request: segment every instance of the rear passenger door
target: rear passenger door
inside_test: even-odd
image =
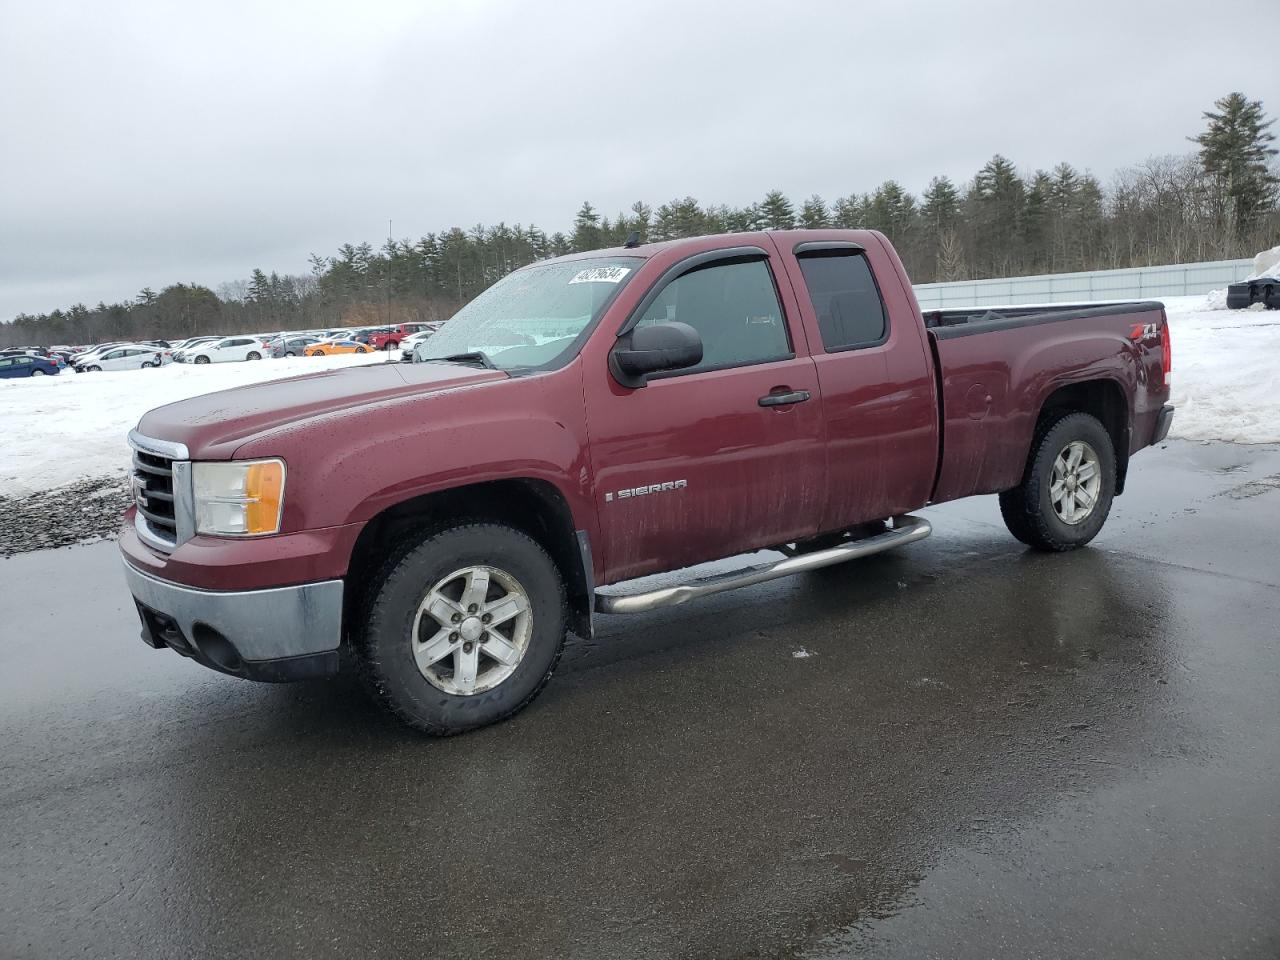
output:
[[[782,256],[796,293],[817,372],[826,424],[827,499],[821,526],[824,532],[898,515],[925,505],[931,493],[938,452],[937,408],[931,362],[922,335],[914,301],[903,289],[893,258],[882,246],[844,241],[808,241],[784,249]],[[781,245],[786,234],[774,235]]]

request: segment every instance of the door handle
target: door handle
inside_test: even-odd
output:
[[[789,392],[771,393],[759,398],[758,403],[760,407],[781,406],[804,402],[811,398],[810,392],[805,390],[798,390]]]

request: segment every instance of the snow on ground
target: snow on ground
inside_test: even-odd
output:
[[[1171,331],[1173,364],[1171,402],[1177,407],[1170,436],[1196,440],[1212,439],[1246,443],[1280,443],[1280,311],[1266,311],[1259,303],[1246,310],[1228,310],[1214,305],[1225,302],[1225,293],[1217,291],[1207,296],[1164,298]]]
[[[0,380],[0,497],[20,496],[87,479],[124,477],[130,460],[124,438],[148,409],[177,400],[242,384],[265,381],[317,370],[386,361],[384,354],[314,358],[296,358],[210,365],[171,365],[155,370],[63,375],[20,380]],[[1178,407],[1170,435],[1195,440],[1213,439],[1247,443],[1280,442],[1280,311],[1223,309],[1225,297],[1218,291],[1207,296],[1165,298],[1173,342],[1173,403]]]
[[[77,374],[67,369],[57,376],[0,380],[0,496],[21,496],[89,478],[125,477],[130,457],[125,437],[146,411],[174,401],[243,384],[279,379],[307,372],[387,361],[386,353],[362,355],[306,357],[202,365],[170,364],[158,369]]]

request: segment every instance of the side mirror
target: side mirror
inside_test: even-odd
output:
[[[610,369],[615,379],[623,386],[635,388],[644,386],[650,374],[689,367],[698,364],[703,359],[703,344],[697,331],[688,324],[673,321],[638,327],[620,339],[610,354]]]

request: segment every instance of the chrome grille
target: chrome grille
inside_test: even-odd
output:
[[[172,545],[177,543],[177,525],[174,497],[173,460],[135,449],[133,455],[132,493],[139,515],[144,518],[148,528],[154,536]]]

